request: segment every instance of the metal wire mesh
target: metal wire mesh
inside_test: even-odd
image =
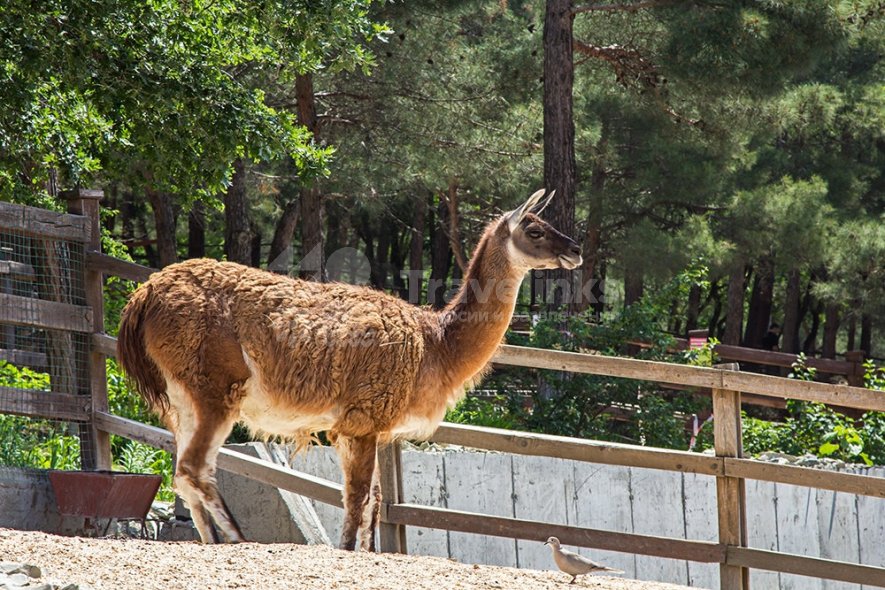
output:
[[[84,430],[90,401],[89,348],[90,312],[85,306],[85,265],[83,243],[41,236],[28,224],[27,209],[22,209],[23,214],[20,228],[0,226],[0,385],[0,466],[70,469],[91,463],[94,458],[89,444],[81,445],[79,435]]]

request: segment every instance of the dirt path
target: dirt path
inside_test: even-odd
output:
[[[685,587],[601,576],[585,577],[572,586],[567,585],[569,577],[562,573],[464,564],[441,558],[384,554],[350,553],[324,546],[307,546],[288,544],[201,545],[196,543],[170,543],[123,539],[92,539],[63,537],[40,533],[0,529],[0,561],[34,564],[42,568],[43,578],[37,582],[62,586],[73,583],[96,590],[189,590],[246,588],[268,590],[316,589],[397,590],[489,589],[504,590],[591,588],[603,590],[677,590]]]

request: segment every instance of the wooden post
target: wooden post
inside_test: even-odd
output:
[[[398,441],[379,448],[379,459],[380,479],[383,501],[387,503],[396,504],[402,502],[402,469],[401,446]],[[381,552],[402,553],[407,553],[406,535],[405,526],[382,522],[379,526],[379,547]],[[386,511],[382,511],[382,521],[384,515]]]
[[[89,217],[91,225],[91,237],[86,246],[87,251],[101,252],[100,201],[103,197],[103,190],[82,190],[78,189],[64,194],[68,202],[68,212]],[[82,465],[84,469],[110,470],[112,465],[110,442],[110,435],[106,432],[98,430],[91,421],[80,429]],[[92,411],[108,411],[107,383],[105,355],[95,350],[90,338],[89,342],[90,350],[88,357],[89,379]],[[103,307],[104,303],[102,272],[84,268],[85,277],[84,286],[87,305],[92,308],[92,333],[104,333]]]
[[[865,352],[862,350],[855,350],[853,351],[847,351],[844,356],[846,361],[851,364],[846,377],[849,385],[856,387],[864,387],[864,369],[863,365]]]
[[[720,544],[743,547],[747,546],[746,507],[745,481],[741,478],[727,477],[717,477],[717,503]],[[720,389],[712,389],[714,423],[714,449],[717,457],[742,457],[741,401],[740,392]],[[720,590],[749,590],[749,569],[720,563]],[[718,368],[732,368],[729,364]]]

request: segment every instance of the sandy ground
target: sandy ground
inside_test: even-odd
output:
[[[507,590],[590,588],[605,590],[677,590],[685,587],[602,576],[582,577],[572,586],[567,585],[570,576],[554,571],[541,571],[463,564],[442,558],[386,554],[350,553],[324,546],[307,546],[288,544],[203,545],[195,543],[172,543],[123,539],[94,539],[63,537],[41,533],[0,529],[0,561],[28,563],[42,567],[43,577],[39,582],[62,585],[74,583],[96,590],[151,590],[259,588],[263,590],[290,589],[378,589],[429,590],[480,588]]]

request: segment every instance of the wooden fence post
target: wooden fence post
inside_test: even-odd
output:
[[[863,365],[864,361],[865,351],[861,350],[845,351],[845,360],[851,365],[847,375],[848,385],[856,387],[864,387],[864,369]]]
[[[747,547],[746,504],[745,482],[742,478],[726,477],[717,477],[717,503],[719,534],[720,544]],[[714,424],[714,449],[717,457],[742,457],[741,392],[713,388],[712,393]],[[720,590],[749,590],[749,569],[720,563]],[[732,369],[736,364],[718,366],[718,368]]]
[[[379,461],[380,479],[383,502],[394,504],[402,502],[402,461],[401,444],[397,441],[379,448]],[[379,548],[381,552],[406,553],[407,551],[405,526],[383,522],[379,526]],[[384,519],[384,512],[382,512],[382,522]]]
[[[91,225],[91,237],[86,246],[87,251],[101,252],[100,201],[103,197],[103,190],[76,190],[64,193],[68,203],[68,212],[89,217]],[[96,428],[93,421],[83,426],[80,433],[83,469],[110,470],[112,466],[110,435]],[[89,339],[88,366],[92,413],[99,411],[108,412],[107,381],[105,355],[95,350],[93,342]],[[102,272],[86,268],[84,284],[86,303],[92,310],[92,333],[104,333],[103,308],[104,304],[103,281]]]

